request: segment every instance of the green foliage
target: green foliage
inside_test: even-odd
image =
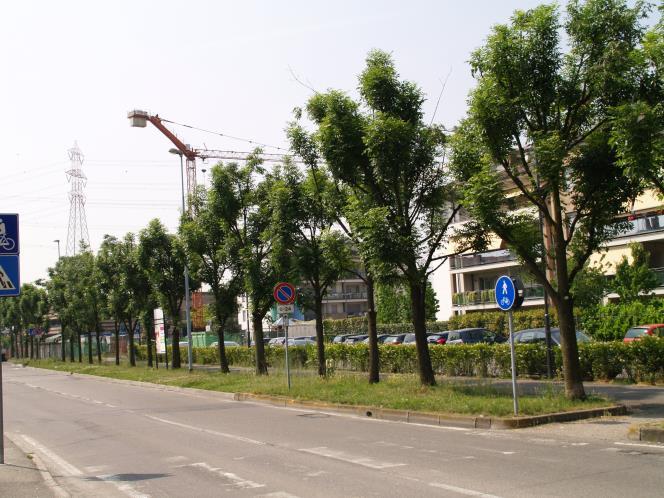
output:
[[[403,323],[412,321],[412,306],[406,289],[401,286],[387,283],[379,283],[376,287],[376,297],[377,321],[379,324],[386,323]],[[433,287],[430,282],[427,282],[425,298],[425,307],[426,319],[431,321],[435,320],[436,314],[439,308],[437,299]]]
[[[654,289],[658,286],[658,282],[657,275],[649,268],[650,253],[639,243],[631,243],[630,246],[632,260],[631,264],[624,255],[621,262],[617,264],[615,278],[612,283],[614,291],[620,296],[623,301],[635,301],[650,293]]]
[[[152,286],[158,297],[160,304],[172,322],[173,326],[172,339],[174,343],[179,342],[180,332],[180,311],[185,294],[184,283],[184,276],[186,261],[186,253],[182,240],[175,235],[169,234],[164,226],[158,219],[153,219],[148,226],[139,233],[138,261],[141,268],[145,269]],[[180,368],[180,358],[178,350],[172,359],[174,368]],[[190,291],[195,289],[199,286],[195,279],[190,279]]]
[[[603,341],[622,340],[627,330],[635,326],[653,323],[661,323],[664,316],[664,299],[652,299],[645,301],[638,301],[611,303],[586,309],[581,314],[581,327],[595,339]]]
[[[601,264],[596,266],[585,265],[574,281],[571,289],[571,293],[576,307],[583,309],[599,305],[604,297],[609,291],[609,284],[607,279],[604,265]]]
[[[587,380],[611,380],[623,372],[632,382],[664,382],[664,340],[655,337],[629,343],[617,342],[592,342],[578,345],[583,378]],[[511,374],[509,345],[474,344],[476,345],[429,346],[432,364],[436,373],[447,376],[490,377],[509,378]],[[331,344],[326,347],[326,356],[329,366],[338,371],[348,370],[362,372],[367,371],[369,363],[369,350],[366,344]],[[379,345],[381,371],[385,373],[417,373],[417,356],[415,347],[400,345]],[[518,375],[525,377],[540,377],[546,375],[546,349],[540,344],[517,344],[515,348]],[[317,365],[317,349],[313,345],[289,347],[290,364],[295,368],[311,368]],[[254,348],[234,347],[226,349],[230,365],[252,367],[255,361]],[[199,364],[218,364],[218,350],[214,348],[194,348],[194,361]],[[269,366],[279,368],[284,364],[284,348],[266,348],[266,355]],[[554,348],[554,370],[560,377],[562,370],[562,357],[560,348]],[[137,346],[137,358],[145,358],[145,346]]]
[[[368,325],[366,317],[351,317],[351,318],[331,320],[333,319],[324,320],[324,328],[326,339],[331,340],[335,335],[352,334],[368,334]],[[412,322],[402,322],[400,323],[383,323],[377,324],[377,330],[378,334],[389,334],[414,333],[414,328]],[[436,332],[448,330],[448,322],[442,321],[437,322],[426,322],[426,328],[427,332]]]

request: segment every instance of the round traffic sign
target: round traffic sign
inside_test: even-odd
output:
[[[273,295],[276,301],[280,304],[292,304],[295,300],[296,293],[293,285],[287,282],[281,282],[276,284],[273,291]]]
[[[523,303],[523,286],[519,280],[511,277],[503,275],[498,278],[495,287],[495,294],[496,302],[499,308],[504,311],[509,311],[517,308]]]

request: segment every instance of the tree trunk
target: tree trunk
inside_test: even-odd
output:
[[[181,358],[179,345],[180,339],[179,322],[173,324],[172,341],[172,369],[181,368]]]
[[[16,354],[15,341],[15,336],[14,331],[10,332],[10,356],[13,358],[17,356]]]
[[[65,329],[64,325],[61,325],[61,358],[62,362],[66,362],[66,353],[65,334]]]
[[[254,341],[256,361],[256,375],[267,375],[268,371],[265,357],[265,353],[263,337],[262,321],[263,317],[260,312],[252,312],[252,324],[254,332]]]
[[[223,325],[219,325],[217,329],[218,343],[218,348],[220,365],[220,369],[222,373],[228,373],[230,372],[227,359],[225,350],[224,335]]]
[[[144,327],[146,331],[147,360],[148,367],[153,367],[152,342],[152,324],[149,318],[146,315],[143,324],[144,322]]]
[[[318,361],[318,372],[319,376],[324,377],[326,376],[326,368],[325,353],[324,336],[322,310],[322,295],[320,287],[314,287],[314,298],[315,318],[317,351]]]
[[[99,325],[97,325],[95,333],[96,333],[96,340],[97,356],[98,362],[101,366],[102,361],[101,348],[100,334]]]
[[[366,285],[367,283],[367,292],[368,310],[367,314],[369,341],[369,384],[378,383],[380,379],[379,374],[379,370],[380,366],[379,361],[379,351],[377,335],[376,314],[374,294],[374,284],[373,277],[367,272]]]
[[[410,281],[410,286],[412,317],[415,335],[420,379],[422,385],[430,385],[432,386],[436,384],[435,377],[431,363],[428,343],[426,337],[425,303],[426,281]]]
[[[129,318],[128,323],[130,330],[128,331],[129,343],[129,347],[128,354],[129,358],[130,366],[135,367],[136,365],[136,360],[134,346],[134,332],[135,324],[132,324],[131,318]]]
[[[77,332],[78,350],[78,362],[81,363],[82,363],[82,339],[81,337],[82,335],[80,331]]]
[[[34,336],[30,335],[29,336],[29,349],[30,359],[34,359]]]
[[[115,363],[116,365],[120,365],[120,351],[119,330],[119,325],[117,321],[117,319],[114,323],[115,346]]]
[[[586,399],[578,353],[578,349],[573,311],[573,303],[570,293],[570,286],[567,261],[567,254],[564,242],[563,222],[561,215],[562,211],[560,197],[554,192],[554,201],[555,205],[554,212],[555,224],[553,228],[555,237],[553,241],[556,267],[557,295],[554,301],[558,314],[563,364],[563,371],[566,396],[570,399]]]
[[[70,362],[74,362],[75,361],[74,356],[75,356],[74,349],[74,341],[72,333],[70,331],[69,335],[70,357]]]
[[[88,359],[89,364],[93,364],[92,340],[92,335],[91,331],[88,331],[87,334],[88,357]]]

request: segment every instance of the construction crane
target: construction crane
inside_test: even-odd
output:
[[[190,145],[184,143],[172,132],[164,125],[165,119],[159,117],[159,115],[152,115],[145,111],[139,110],[131,110],[127,116],[130,121],[132,127],[145,128],[148,120],[171,141],[186,160],[186,183],[187,199],[190,199],[195,190],[197,184],[196,179],[196,157],[202,160],[213,159],[243,161],[248,160],[252,153],[225,150],[192,148]],[[264,161],[269,162],[282,162],[288,157],[296,163],[302,162],[286,154],[267,153],[263,153],[258,156]],[[189,201],[186,209],[190,209]]]

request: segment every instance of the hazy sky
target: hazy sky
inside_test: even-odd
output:
[[[171,143],[151,125],[144,129],[130,128],[125,113],[134,108],[145,109],[171,120],[286,148],[284,129],[294,107],[302,105],[311,93],[293,78],[291,71],[318,91],[336,87],[354,94],[367,52],[374,47],[392,52],[401,75],[418,83],[429,96],[425,106],[430,119],[444,78],[451,72],[435,121],[452,127],[465,113],[465,100],[472,83],[467,62],[470,52],[482,43],[493,24],[507,21],[513,9],[533,7],[538,1],[477,0],[459,1],[164,1],[19,1],[4,3],[0,33],[0,109],[3,115],[0,124],[0,212],[19,212],[21,223],[22,282],[44,277],[57,258],[55,239],[60,239],[64,255],[69,214],[68,185],[64,172],[69,166],[67,151],[76,140],[85,156],[83,168],[87,176],[87,218],[92,248],[96,250],[106,232],[118,236],[143,228],[151,218],[158,217],[172,230],[176,226],[180,203],[179,158],[168,153]],[[173,130],[187,143],[197,147],[250,150],[249,144],[174,126]]]

